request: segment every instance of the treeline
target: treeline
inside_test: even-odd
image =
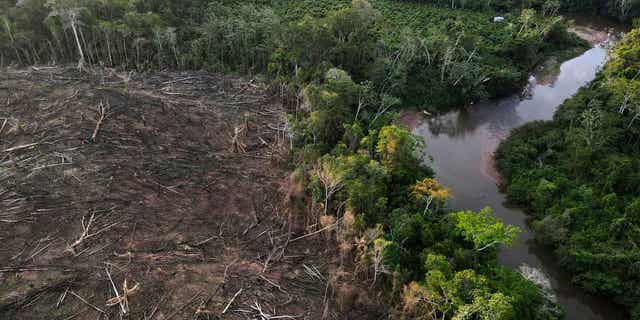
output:
[[[561,106],[553,121],[532,123],[515,130],[510,138],[500,146],[496,155],[499,170],[505,178],[509,198],[514,202],[530,208],[534,219],[533,226],[539,240],[556,248],[560,263],[573,274],[573,280],[591,292],[614,297],[617,302],[626,306],[634,319],[640,319],[640,50],[640,29],[635,29],[626,35],[611,53],[611,59],[595,81]]]
[[[389,301],[400,306],[392,313],[407,319],[558,319],[561,314],[550,295],[521,274],[497,265],[497,249],[514,241],[519,230],[501,223],[488,209],[478,212],[447,212],[448,191],[435,180],[430,169],[423,166],[418,153],[422,143],[405,128],[395,123],[394,107],[413,104],[432,109],[461,105],[476,100],[510,93],[526,80],[528,71],[543,55],[568,53],[585,44],[568,34],[561,18],[531,9],[504,13],[504,23],[494,23],[495,10],[475,11],[447,9],[413,2],[375,1],[376,8],[366,1],[318,0],[229,1],[25,0],[16,5],[3,1],[2,60],[28,64],[79,60],[81,67],[89,64],[141,70],[152,68],[204,68],[215,71],[266,75],[292,100],[288,129],[296,171],[292,180],[314,204],[310,213],[302,203],[300,214],[306,213],[311,225],[337,228],[330,235],[339,245],[344,273],[335,274],[335,287],[355,277],[385,291]]]
[[[0,51],[3,64],[17,61],[22,64],[63,63],[76,60],[81,64],[101,65],[129,69],[168,68],[186,68],[193,67],[190,57],[191,48],[185,46],[193,39],[198,37],[197,29],[204,18],[203,13],[207,7],[206,1],[197,0],[179,1],[139,1],[117,0],[92,1],[84,0],[25,0],[21,1],[3,0],[0,3]]]
[[[93,65],[142,70],[171,68],[186,69],[208,69],[212,71],[265,74],[278,81],[293,85],[292,93],[321,76],[333,65],[349,72],[357,82],[368,81],[377,89],[411,104],[433,109],[466,104],[472,101],[508,94],[517,91],[526,80],[529,70],[545,55],[566,53],[586,45],[567,33],[563,21],[556,14],[528,9],[505,14],[506,23],[494,23],[491,18],[496,14],[493,10],[478,12],[443,9],[421,4],[378,0],[380,12],[360,4],[357,11],[348,11],[349,2],[340,0],[306,1],[274,0],[270,1],[198,0],[183,1],[83,0],[24,0],[19,2],[0,0],[0,65],[15,62],[25,64],[78,61],[80,66]]]
[[[611,17],[624,22],[629,22],[636,18],[640,17],[640,2],[633,0],[587,0],[589,1],[581,0],[560,0],[562,10],[569,12],[574,12],[587,13]]]
[[[474,0],[419,0],[419,2],[434,4],[444,7],[464,9],[494,9],[500,11],[508,11],[514,8],[532,8],[548,14],[554,14],[559,12],[566,13],[583,13],[609,17],[621,21],[628,22],[640,16],[640,2],[635,0],[486,0],[482,1]]]

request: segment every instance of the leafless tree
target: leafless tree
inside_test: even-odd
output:
[[[65,29],[70,28],[72,30],[79,54],[78,69],[83,69],[85,62],[85,55],[82,44],[80,43],[79,30],[81,23],[80,17],[81,13],[84,8],[80,6],[78,2],[73,0],[48,0],[47,5],[51,10],[49,16],[54,16],[59,17]]]
[[[333,164],[330,160],[325,159],[318,162],[318,163],[314,169],[314,173],[318,178],[322,184],[325,192],[324,207],[324,215],[327,215],[329,205],[331,197],[337,192],[344,187],[343,178],[341,174],[337,171]]]

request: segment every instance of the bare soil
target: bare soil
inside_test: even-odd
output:
[[[581,25],[577,25],[569,28],[568,30],[584,40],[590,43],[595,45],[604,43],[610,38],[611,34],[605,31],[596,29],[588,26]]]
[[[106,69],[89,73],[61,67],[0,70],[0,252],[0,319],[340,319],[329,283],[337,264],[334,245],[319,235],[296,239],[308,232],[296,224],[283,205],[290,171],[286,164],[288,145],[282,129],[286,121],[280,102],[269,94],[267,88],[259,81],[199,72],[183,73],[126,74]],[[369,318],[363,310],[349,315],[349,319]]]

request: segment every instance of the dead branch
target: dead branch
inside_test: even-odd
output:
[[[44,70],[57,69],[58,67],[53,66],[49,67],[43,66],[44,67],[40,67],[32,66],[31,68],[35,71],[40,71]]]
[[[243,290],[243,288],[242,288],[238,290],[230,300],[222,312],[222,314],[224,314],[226,313],[228,309],[237,297],[237,296],[241,294]]]
[[[254,305],[250,305],[251,309],[256,310],[254,311],[258,312],[259,318],[261,320],[283,319],[295,319],[299,317],[300,316],[281,315],[283,316],[272,315],[268,314],[263,311],[261,306],[259,305],[257,301],[256,302],[255,300]]]
[[[245,87],[234,94],[231,98],[232,99],[233,99],[242,94],[248,89],[251,87],[254,80],[252,78],[249,83],[245,85]]]
[[[236,263],[238,259],[233,260],[230,264],[226,266],[224,271],[222,283],[226,283],[226,279],[228,274],[228,270],[232,265]]]
[[[78,95],[79,91],[80,90],[76,89],[73,94],[64,100],[63,103],[65,103],[65,104],[71,101],[72,100]]]
[[[74,269],[68,268],[63,268],[56,266],[26,266],[22,267],[6,267],[0,268],[0,273],[17,273],[29,271],[32,272],[42,272],[54,270],[58,270],[66,272],[74,271]]]
[[[1,127],[0,128],[0,135],[1,135],[8,121],[8,118],[5,118]]]
[[[173,189],[175,188],[180,186],[181,185],[171,186],[166,186],[159,183],[155,181],[151,180],[149,180],[150,182],[163,188],[173,193],[183,196],[185,196],[185,195]]]
[[[214,239],[218,238],[219,237],[214,235],[206,239],[196,243],[192,246],[197,247],[198,247],[203,245]]]
[[[76,256],[80,255],[90,248],[87,248],[80,252],[76,252],[75,248],[80,245],[86,240],[90,238],[94,237],[106,231],[119,224],[121,222],[115,222],[93,233],[89,233],[89,230],[94,220],[95,213],[93,213],[89,220],[89,221],[85,226],[84,219],[85,217],[82,218],[81,223],[83,231],[77,240],[72,243],[67,245],[65,252],[69,252]],[[104,248],[103,246],[100,250]]]
[[[106,108],[105,105],[101,102],[97,110],[98,114],[98,118],[93,133],[91,137],[91,142],[95,142],[99,131],[102,124],[105,118],[106,114],[106,110],[108,109],[108,104]]]
[[[166,299],[173,291],[172,291],[167,294],[163,295],[163,296],[154,307],[148,317],[145,316],[144,320],[149,320],[153,318],[159,307],[159,305],[163,303]]]
[[[41,143],[29,143],[31,144],[27,144],[14,147],[7,149],[6,149],[2,152],[10,152],[19,150],[33,147],[38,145]]]
[[[162,319],[164,320],[168,320],[170,319],[185,308],[187,306],[190,304],[200,296],[201,292],[198,292],[190,299],[184,304],[179,308],[169,315]]]
[[[173,96],[190,96],[192,95],[181,93],[173,92],[161,91],[162,94]]]
[[[112,279],[111,275],[108,268],[105,267],[105,270],[109,279],[110,283],[111,281],[112,288],[115,294],[121,308],[123,314],[127,314],[127,311],[122,301],[121,300],[119,293],[116,286]],[[108,305],[109,305],[108,301],[107,304]]]
[[[292,242],[306,238],[330,229],[335,227],[336,226],[342,221],[342,217],[341,217],[333,224],[327,226],[314,232],[307,234],[304,235],[290,240],[289,242]]]
[[[262,273],[265,273],[268,267],[269,263],[277,251],[280,250],[280,247],[276,248],[273,248],[269,254],[266,260],[265,261],[263,268]]]
[[[243,128],[235,127],[234,130],[234,135],[229,137],[231,137],[231,142],[232,146],[231,151],[235,153],[245,153],[246,151],[246,144],[244,144],[241,140],[240,142],[241,134],[244,131]]]
[[[289,293],[280,286],[282,285],[279,285],[270,280],[264,276],[262,275],[258,276],[263,280],[270,284],[276,288],[281,292],[287,295],[289,295]]]
[[[129,297],[137,293],[141,289],[137,282],[133,287],[129,288],[127,284],[127,280],[125,278],[122,288],[123,292],[122,296],[119,295],[115,286],[111,280],[113,288],[117,296],[106,301],[106,305],[111,306],[120,305],[123,311],[123,314],[128,314],[129,310],[130,310],[129,305]]]
[[[87,305],[99,312],[103,314],[106,314],[106,312],[94,305],[90,303],[82,297],[74,292],[75,291],[70,291],[71,294],[80,300]]]
[[[175,83],[182,82],[194,79],[197,79],[201,77],[197,76],[190,76],[192,77],[188,77],[174,80],[170,81],[163,82],[162,85],[167,85]]]
[[[234,102],[231,102],[225,103],[230,106],[249,105],[259,104],[265,102],[266,98],[260,98],[258,99],[250,100]]]
[[[304,268],[306,273],[313,278],[325,283],[326,279],[318,269],[313,264],[312,267],[310,267],[305,264],[303,264],[303,268]]]
[[[90,228],[92,223],[93,223],[95,217],[95,213],[92,213],[87,224],[85,226],[85,216],[82,217],[81,221],[81,225],[83,230],[79,237],[72,243],[67,245],[65,252],[69,252],[73,254],[73,255],[77,255],[75,249],[78,246],[83,243],[83,242],[89,235]]]
[[[56,307],[57,308],[62,304],[65,299],[68,292],[69,291],[69,287],[67,287],[64,292],[65,293],[61,294],[57,302]]]
[[[50,247],[52,243],[49,236],[46,237],[39,240],[37,245],[36,246],[33,250],[31,255],[24,260],[24,262],[30,261],[45,250]],[[41,243],[43,243],[44,242],[49,242],[40,248],[39,248]]]

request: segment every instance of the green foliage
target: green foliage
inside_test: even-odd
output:
[[[500,293],[495,293],[488,295],[477,295],[471,304],[463,305],[458,313],[452,318],[455,320],[459,320],[472,318],[485,319],[495,319],[502,320],[513,319],[515,315],[511,301],[508,297]]]
[[[488,276],[491,281],[492,285],[496,287],[498,291],[512,298],[515,313],[517,314],[519,319],[527,319],[546,320],[563,318],[563,312],[560,307],[553,302],[553,299],[549,299],[547,290],[550,288],[542,288],[530,281],[519,273],[515,273],[502,266],[497,266],[490,271]],[[530,306],[536,306],[534,309]]]
[[[197,23],[198,19],[191,13],[203,11],[194,9],[204,7],[204,2],[194,1],[181,1],[179,6],[169,1],[148,2],[117,0],[89,1],[82,0],[26,0],[15,6],[9,6],[6,11],[4,27],[1,32],[10,33],[13,39],[7,43],[11,49],[3,58],[24,63],[44,63],[52,61],[61,62],[83,60],[88,63],[144,69],[151,68],[163,68],[169,66],[186,67],[189,46],[180,46],[185,43],[187,37],[194,37],[192,23]],[[168,11],[178,6],[184,10]],[[3,43],[0,47],[0,53],[4,50]]]
[[[340,158],[340,170],[345,171],[345,188],[342,196],[345,200],[348,206],[363,217],[366,224],[370,225],[374,225],[386,220],[388,197],[388,173],[384,167],[379,163],[362,154],[352,154]]]
[[[361,110],[363,95],[374,101],[369,86],[356,84],[346,71],[332,68],[325,73],[322,82],[309,85],[304,92],[304,108],[295,124],[297,152],[302,153],[298,166],[309,168],[308,190],[325,215],[337,214],[350,222],[342,227],[359,232],[357,261],[358,269],[367,268],[373,272],[373,282],[388,285],[389,278],[380,280],[378,275],[394,272],[396,280],[409,283],[404,293],[404,298],[413,301],[413,312],[405,307],[404,315],[429,311],[440,319],[513,319],[523,315],[534,314],[542,306],[553,305],[538,292],[512,288],[517,280],[535,287],[515,272],[503,270],[500,278],[491,274],[491,270],[496,267],[496,248],[499,243],[510,244],[517,235],[517,228],[500,223],[487,208],[479,213],[464,212],[448,214],[442,205],[427,205],[434,201],[443,204],[450,193],[432,178],[431,170],[422,166],[418,152],[424,145],[406,128],[392,122],[393,116],[383,116]]]
[[[543,57],[585,46],[567,33],[565,25],[556,17],[558,2],[531,1],[531,9],[509,0],[467,1],[319,0],[217,0],[149,1],[127,0],[26,0],[19,3],[0,0],[0,61],[25,64],[78,61],[88,64],[143,70],[172,68],[181,69],[204,68],[215,71],[268,75],[289,94],[303,101],[289,117],[295,163],[306,176],[302,180],[323,215],[340,215],[358,235],[359,263],[372,268],[375,276],[393,271],[407,288],[405,294],[406,314],[422,318],[427,314],[440,319],[528,319],[549,304],[533,285],[514,271],[497,270],[496,245],[511,243],[517,234],[516,228],[500,223],[489,211],[448,213],[445,205],[448,192],[433,179],[433,172],[423,165],[418,151],[424,146],[408,129],[396,123],[395,108],[412,104],[431,109],[461,106],[473,101],[513,93],[525,82],[531,67]],[[519,180],[521,202],[532,201],[545,208],[566,189],[567,182],[550,177],[542,170]],[[588,159],[623,135],[611,132],[604,141],[587,140],[612,121],[605,114],[593,114],[566,138],[574,149],[584,149],[585,141],[594,148],[588,153],[572,153],[576,158]],[[609,158],[610,165],[618,170],[605,180],[612,193],[637,180],[638,161]],[[541,147],[558,138],[546,132],[537,144],[519,143],[520,154],[505,162],[513,174],[522,167],[519,161],[548,161],[537,154]],[[567,218],[555,223],[568,228],[585,199],[598,199],[597,189],[586,186],[566,199],[572,205]],[[631,206],[616,222],[620,239],[628,239],[627,226],[637,220],[636,207]],[[614,283],[598,273],[583,278],[595,284]],[[609,197],[611,215],[625,208]],[[497,11],[506,18],[503,24],[491,22]],[[583,251],[570,247],[567,255],[584,257]],[[384,279],[373,284],[388,286]],[[530,197],[528,187],[537,191]]]
[[[428,270],[430,272],[437,272],[441,273],[444,277],[449,278],[453,275],[453,272],[450,264],[447,260],[445,256],[441,255],[428,254],[425,260],[425,270]]]
[[[205,66],[210,69],[224,71],[239,71],[243,73],[253,73],[265,71],[270,61],[271,55],[276,46],[275,40],[281,31],[282,27],[278,16],[270,8],[249,3],[233,5],[225,5],[223,1],[219,0],[210,3],[205,16],[205,20],[199,29],[201,35],[192,45],[194,53],[195,64]]]
[[[509,199],[530,208],[534,217],[533,226],[538,240],[555,247],[562,265],[572,273],[574,281],[592,292],[611,296],[631,309],[640,303],[640,292],[634,289],[640,285],[640,276],[629,267],[640,263],[638,244],[640,237],[640,203],[637,199],[640,194],[640,128],[636,122],[640,110],[637,90],[640,80],[635,75],[640,69],[638,54],[640,29],[628,33],[611,54],[611,59],[596,80],[562,105],[552,121],[534,123],[515,130],[509,139],[500,146],[496,154],[498,168],[505,178]]]
[[[382,127],[378,135],[378,142],[376,146],[376,156],[385,167],[391,175],[395,189],[404,192],[409,185],[416,182],[416,177],[426,176],[429,172],[425,170],[421,170],[421,162],[416,153],[419,151],[422,144],[406,128],[394,125]]]
[[[496,218],[490,208],[485,208],[477,213],[470,211],[463,211],[450,214],[455,221],[456,229],[467,241],[471,241],[477,251],[482,251],[496,246],[500,244],[504,244],[509,245],[516,239],[519,233],[519,229],[513,226],[505,225]]]
[[[337,69],[329,69],[324,76],[325,83],[321,85],[315,84],[308,85],[304,90],[304,98],[309,112],[309,116],[303,120],[302,129],[297,135],[299,143],[307,143],[333,145],[337,144],[343,137],[346,129],[344,125],[354,120],[358,102],[358,97],[364,89],[355,83],[345,71]],[[345,139],[350,139],[348,135]]]
[[[376,91],[402,98],[404,102],[434,109],[464,104],[476,100],[512,93],[525,82],[529,68],[545,54],[553,54],[571,47],[586,45],[568,34],[564,26],[558,19],[540,16],[531,11],[525,22],[517,13],[507,15],[506,23],[492,23],[494,11],[463,11],[443,8],[411,2],[385,1],[371,1],[380,14],[372,13],[366,16],[382,16],[367,25],[370,29],[367,37],[347,37],[347,43],[361,38],[358,47],[369,48],[370,55],[362,59],[370,63],[353,68],[331,55],[334,42],[324,29],[333,24],[335,16],[318,14],[313,16],[300,15],[300,12],[316,12],[322,8],[342,8],[341,12],[358,10],[347,7],[348,1],[326,0],[319,3],[315,1],[282,1],[276,1],[275,8],[294,21],[303,18],[305,29],[296,31],[305,41],[289,41],[286,52],[317,52],[317,59],[301,59],[294,57],[288,61],[279,59],[279,65],[289,65],[289,72],[282,72],[282,68],[277,68],[280,74],[290,74],[294,72],[307,78],[318,71],[305,71],[303,66],[322,66],[321,60],[351,72],[356,80],[362,80],[361,75],[366,75],[373,81]],[[525,32],[521,31],[522,22],[526,23]],[[295,3],[297,10],[293,11],[289,8]],[[315,31],[307,32],[314,25]],[[357,18],[352,20],[361,23]]]
[[[308,82],[318,75],[325,71],[327,66],[334,66],[345,70],[359,81],[366,79],[369,66],[373,61],[378,50],[378,45],[379,34],[375,31],[375,26],[381,18],[380,13],[371,6],[367,1],[355,0],[352,6],[329,12],[325,17],[319,18],[306,15],[299,20],[291,22],[283,31],[283,38],[279,43],[279,48],[275,51],[273,61],[270,67],[271,72],[278,78],[293,79],[304,82]]]
[[[582,46],[553,15],[524,10],[508,1],[491,1],[497,8],[510,10],[504,23],[493,23],[494,9],[484,2],[461,1],[452,8],[444,8],[446,1],[427,4],[388,0],[325,0],[321,1],[261,0],[244,1],[230,0],[141,1],[127,0],[26,0],[17,4],[1,1],[0,30],[0,58],[2,64],[17,62],[23,64],[78,61],[89,64],[142,70],[172,68],[186,69],[205,68],[214,71],[267,74],[277,81],[291,84],[294,90],[322,80],[328,69],[339,68],[348,72],[359,85],[368,80],[367,95],[358,101],[364,115],[371,114],[370,121],[377,122],[387,109],[403,104],[412,104],[432,109],[464,105],[470,102],[516,92],[525,81],[529,70],[543,55],[560,54]],[[482,9],[470,12],[465,8]]]
[[[467,269],[453,273],[445,260],[443,256],[433,256],[429,255],[428,260],[433,268],[429,270],[423,283],[412,283],[405,289],[404,304],[405,315],[413,319],[425,318],[430,319],[446,318],[455,320],[472,319],[499,319],[504,320],[517,318],[512,298],[507,296],[500,292],[490,292],[490,282],[485,276],[478,274],[473,270]]]

